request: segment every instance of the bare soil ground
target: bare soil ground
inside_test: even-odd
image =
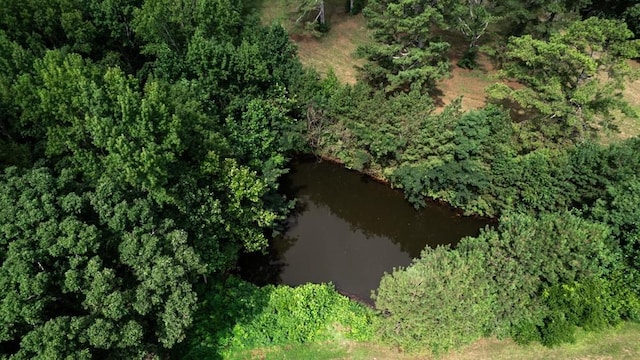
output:
[[[442,108],[458,97],[462,97],[462,106],[463,110],[470,110],[482,108],[486,103],[485,88],[493,83],[496,72],[495,68],[491,61],[486,55],[479,53],[478,60],[478,67],[472,70],[462,68],[456,65],[462,57],[468,46],[466,39],[461,35],[457,33],[449,31],[440,31],[435,34],[440,36],[451,45],[448,54],[451,65],[451,73],[449,77],[440,81],[437,88],[439,93],[436,99],[436,105],[440,108]]]
[[[617,123],[620,131],[612,134],[605,134],[602,140],[603,143],[609,143],[629,138],[640,135],[640,119],[635,119],[618,113],[617,118]],[[628,83],[623,94],[624,97],[640,116],[640,79],[636,79],[635,81]],[[629,61],[631,66],[638,71],[640,71],[640,62],[636,61]]]
[[[332,69],[340,81],[354,85],[357,80],[357,66],[362,65],[363,60],[356,58],[354,54],[358,46],[371,41],[365,21],[362,15],[351,16],[346,13],[344,0],[325,0],[326,21],[330,26],[329,32],[320,37],[316,37],[310,34],[306,34],[298,27],[294,26],[295,15],[293,13],[295,6],[291,0],[274,0],[263,3],[262,18],[263,22],[268,24],[278,22],[290,32],[292,39],[298,47],[298,55],[302,63],[306,66],[313,68],[323,75]]]

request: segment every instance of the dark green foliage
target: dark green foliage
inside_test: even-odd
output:
[[[477,65],[478,50],[475,48],[467,50],[466,50],[460,60],[458,61],[457,66],[466,69],[473,69],[477,68],[478,64]]]
[[[375,295],[376,307],[383,313],[379,328],[384,339],[408,351],[427,348],[436,353],[440,353],[474,341],[485,334],[491,319],[494,299],[489,279],[484,267],[485,261],[483,253],[478,251],[458,251],[440,247],[436,249],[427,248],[408,268],[395,269],[392,274],[385,274]]]
[[[343,160],[348,167],[364,170],[368,168],[377,168],[397,164],[405,156],[412,156],[408,152],[412,142],[419,141],[422,137],[427,138],[442,128],[437,121],[445,116],[428,116],[433,108],[431,98],[418,92],[402,93],[387,98],[383,92],[372,92],[368,87],[361,84],[353,87],[336,85],[329,77],[324,83],[325,88],[318,91],[307,117],[308,123],[309,139],[317,151]]]
[[[463,115],[453,107],[438,115],[429,117],[430,122],[424,121],[425,129],[411,141],[402,158],[403,162],[391,176],[392,182],[403,189],[408,198],[414,203],[420,204],[425,196],[441,198],[455,205],[477,213],[490,214],[495,213],[496,203],[500,198],[491,192],[497,179],[494,173],[501,162],[506,161],[515,151],[512,147],[514,133],[507,115],[498,107],[488,107],[482,110],[470,112]]]
[[[0,7],[0,96],[0,147],[18,151],[14,154],[3,153],[3,166],[18,164],[24,168],[9,168],[0,180],[0,291],[0,345],[8,358],[138,358],[159,356],[184,339],[198,301],[194,284],[223,276],[233,265],[240,251],[254,251],[266,247],[266,235],[286,211],[285,200],[276,194],[278,176],[285,171],[286,153],[299,141],[292,115],[297,105],[290,92],[303,72],[285,32],[280,27],[262,28],[244,5],[228,1],[123,1],[92,3],[81,1],[26,2],[21,9],[13,3]]]
[[[13,358],[53,357],[58,358],[80,354],[108,355],[113,358],[130,357],[167,348],[184,339],[184,331],[191,323],[197,297],[191,283],[194,277],[205,272],[206,265],[191,245],[187,233],[165,220],[149,218],[152,207],[143,199],[126,209],[116,209],[116,216],[126,216],[141,225],[118,232],[102,225],[109,219],[101,218],[93,200],[101,195],[83,191],[83,186],[73,180],[73,173],[66,171],[56,177],[46,169],[33,169],[22,174],[13,167],[2,176],[0,188],[2,234],[0,240],[2,263],[0,270],[0,304],[2,308],[0,341],[19,344],[20,348]]]
[[[575,341],[575,332],[578,326],[591,331],[601,329],[618,323],[622,320],[633,320],[637,318],[639,307],[638,295],[631,294],[626,286],[619,283],[619,275],[614,275],[612,281],[601,278],[587,278],[579,282],[557,284],[545,289],[542,295],[544,303],[547,308],[547,315],[538,327],[529,322],[527,328],[521,327],[516,327],[514,337],[517,342],[524,344],[534,341],[538,341],[547,346],[552,346]]]
[[[636,4],[631,6],[625,10],[623,14],[625,21],[630,29],[634,34],[636,39],[640,37],[640,4]]]
[[[120,65],[127,69],[135,70],[141,65],[142,59],[137,53],[138,49],[131,27],[134,9],[143,2],[138,0],[117,0],[97,2],[78,0],[54,0],[45,2],[35,1],[22,1],[18,3],[10,0],[2,0],[0,4],[0,30],[4,30],[10,38],[37,56],[41,56],[46,49],[61,49],[65,51],[78,53],[97,61],[104,59],[107,63]]]
[[[526,34],[530,34],[536,38],[543,38],[549,35],[552,31],[566,27],[566,25],[579,18],[579,11],[591,4],[600,1],[584,0],[504,0],[495,2],[491,9],[492,14],[501,20],[501,26],[506,36],[520,36]]]
[[[619,19],[625,21],[630,30],[634,32],[636,38],[640,38],[640,4],[635,0],[601,0],[599,1],[592,1],[590,5],[582,10],[583,16],[595,16],[614,19]]]
[[[435,83],[449,73],[449,65],[445,55],[450,45],[430,34],[431,27],[442,22],[443,17],[441,11],[427,1],[421,0],[400,1],[396,0],[370,0],[363,11],[368,27],[374,30],[373,36],[376,43],[358,48],[358,54],[369,61],[363,68],[363,79],[373,87],[391,93],[414,91],[431,91],[435,87]]]
[[[360,13],[364,8],[366,6],[367,0],[346,0],[345,3],[345,9],[348,14],[352,15],[356,15]]]
[[[207,291],[203,306],[198,313],[194,327],[181,357],[187,359],[216,358],[229,353],[260,347],[293,344],[301,344],[333,338],[336,331],[340,331],[349,338],[359,340],[370,340],[373,334],[375,320],[373,311],[337,293],[332,285],[308,284],[294,288],[286,286],[268,286],[260,288],[231,277],[225,284],[217,284]]]

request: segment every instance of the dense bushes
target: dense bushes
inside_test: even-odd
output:
[[[286,286],[271,286],[259,287],[230,277],[226,283],[217,285],[207,291],[207,296],[196,318],[194,329],[188,341],[186,354],[181,354],[182,358],[192,359],[211,358],[234,352],[260,347],[297,343],[298,344],[330,339],[342,336],[357,340],[369,340],[373,335],[375,318],[372,310],[337,293],[331,284],[307,284],[293,288]]]
[[[485,266],[492,281],[493,290],[498,300],[494,308],[495,320],[494,330],[498,335],[505,336],[517,333],[517,328],[529,323],[538,326],[547,312],[540,296],[544,288],[558,284],[562,284],[605,275],[616,259],[608,244],[610,232],[608,228],[601,224],[589,222],[569,213],[545,214],[535,217],[515,213],[503,215],[497,229],[484,231],[475,239],[465,239],[460,245],[460,249],[476,249],[486,255]]]
[[[376,298],[376,307],[382,311],[381,334],[390,341],[406,349],[425,347],[437,352],[475,340],[484,334],[512,337],[521,343],[540,341],[548,346],[572,340],[575,328],[598,329],[625,319],[638,319],[640,308],[638,294],[629,289],[621,275],[625,271],[618,261],[618,255],[611,243],[610,230],[606,225],[585,220],[569,212],[544,214],[537,217],[512,212],[503,216],[497,229],[487,229],[475,238],[464,238],[455,251],[446,248],[428,249],[406,269],[399,269],[383,277]]]
[[[376,306],[382,313],[380,331],[384,339],[406,350],[413,350],[426,347],[435,352],[442,352],[470,342],[484,335],[491,320],[492,309],[495,299],[491,291],[489,278],[485,272],[483,254],[478,251],[463,252],[442,247],[435,249],[426,248],[419,259],[406,269],[397,269],[383,277],[379,288],[375,296]]]

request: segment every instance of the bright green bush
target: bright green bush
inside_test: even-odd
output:
[[[260,287],[231,277],[225,284],[219,284],[209,291],[203,307],[199,313],[190,339],[180,355],[188,359],[195,359],[217,357],[233,352],[276,345],[299,344],[329,339],[341,336],[356,340],[369,340],[373,337],[375,317],[372,310],[337,293],[332,284],[307,284],[293,288],[288,286],[271,286]]]
[[[469,252],[461,252],[443,247],[433,249],[427,248],[409,267],[397,269],[390,274],[385,274],[375,295],[376,307],[381,311],[380,332],[384,339],[408,351],[419,349],[428,348],[435,353],[443,352],[471,342],[484,335],[491,317],[493,302],[488,278],[484,269],[484,260],[481,253],[475,251]]]

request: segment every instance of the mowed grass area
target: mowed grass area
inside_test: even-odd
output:
[[[233,355],[230,359],[302,359],[327,360],[331,359],[358,360],[476,360],[480,359],[511,360],[535,360],[539,359],[560,360],[570,359],[583,360],[627,359],[631,360],[640,359],[640,323],[623,323],[617,327],[598,332],[579,332],[577,341],[573,344],[567,344],[552,348],[547,348],[537,344],[526,346],[520,346],[509,340],[483,339],[460,350],[439,356],[434,356],[430,354],[405,354],[394,349],[377,344],[369,343],[360,343],[343,340],[338,340],[321,343],[259,349]]]

